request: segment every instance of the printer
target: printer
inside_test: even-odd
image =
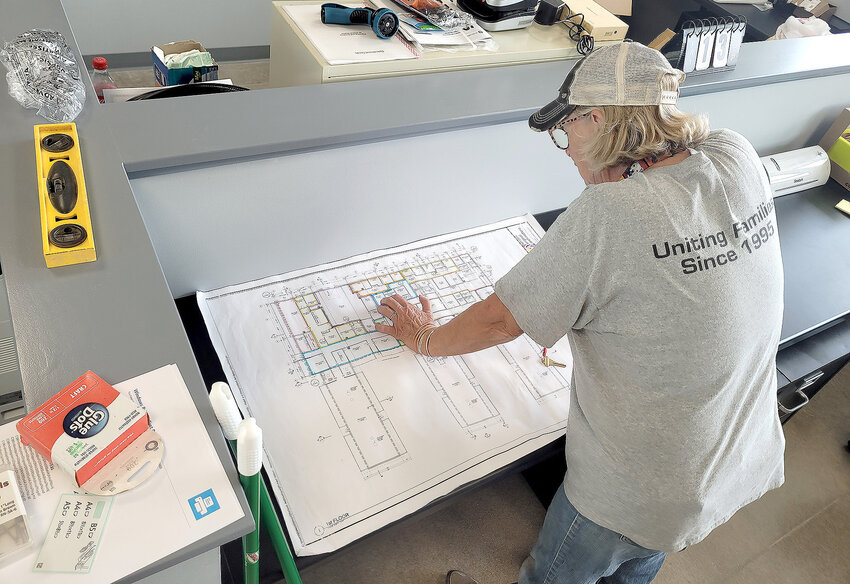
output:
[[[774,198],[780,196],[819,186],[827,182],[830,176],[830,161],[825,151],[819,146],[814,146],[763,157],[760,160],[767,174]]]
[[[539,0],[456,0],[458,7],[472,16],[479,26],[485,30],[493,32],[525,28],[533,22],[537,6]]]

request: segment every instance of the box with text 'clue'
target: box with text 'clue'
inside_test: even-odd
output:
[[[831,169],[830,176],[850,191],[850,108],[846,108],[841,113],[820,141],[819,145],[826,151],[830,161]]]
[[[24,444],[29,445],[75,480],[77,486],[81,486],[149,428],[149,418],[147,412],[96,375],[89,371],[17,423],[16,427]]]

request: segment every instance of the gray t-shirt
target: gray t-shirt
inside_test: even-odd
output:
[[[533,250],[496,284],[496,292],[526,334],[542,346],[550,346],[567,334],[574,359],[573,388],[566,437],[566,494],[584,516],[651,549],[674,552],[701,540],[740,508],[784,482],[784,439],[777,412],[775,361],[783,311],[783,273],[771,190],[755,151],[746,139],[730,130],[718,130],[679,164],[653,168],[622,181],[588,186],[559,217]]]

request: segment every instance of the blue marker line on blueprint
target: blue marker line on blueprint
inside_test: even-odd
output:
[[[346,364],[363,359],[372,355],[397,349],[400,343],[386,349],[375,349],[363,355],[354,357],[350,357],[342,350],[334,351],[337,353],[342,353],[346,358],[344,362],[331,365],[325,356],[324,362],[328,365],[323,369],[314,370],[310,362],[310,353],[322,353],[328,349],[331,345],[303,353],[305,363],[311,375],[315,375]],[[342,343],[346,343],[354,338],[371,334],[384,334],[374,331],[360,334],[345,340],[334,343],[332,345],[338,345]],[[350,344],[343,347],[346,349],[350,348]],[[365,344],[362,341],[360,344]]]

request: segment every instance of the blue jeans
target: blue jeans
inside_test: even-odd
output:
[[[666,553],[641,547],[622,535],[598,525],[581,515],[567,499],[562,483],[549,507],[538,539],[530,554],[521,567],[518,584],[643,584],[649,584],[660,569]]]

